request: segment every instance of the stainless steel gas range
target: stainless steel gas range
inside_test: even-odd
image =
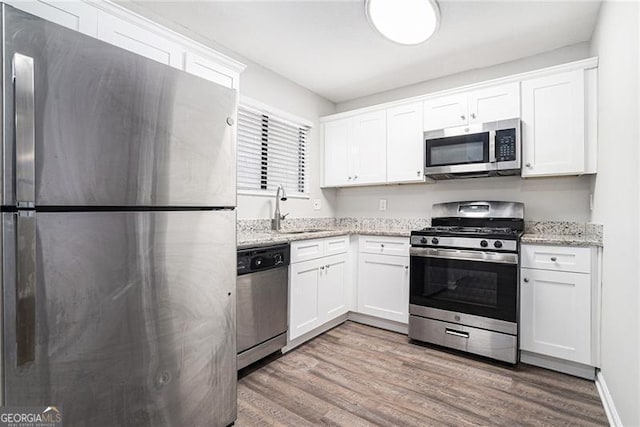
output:
[[[409,335],[411,339],[431,343],[469,352],[514,364],[518,361],[519,241],[524,225],[524,204],[511,202],[476,201],[434,204],[431,227],[411,233]]]

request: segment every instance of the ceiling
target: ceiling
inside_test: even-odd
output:
[[[441,16],[440,28],[430,40],[420,46],[402,46],[386,40],[369,26],[364,10],[364,0],[320,1],[297,0],[261,1],[170,1],[134,0],[136,12],[161,17],[230,49],[249,59],[270,69],[334,102],[339,102],[459,72],[505,62],[551,50],[591,39],[600,6],[599,1],[439,1]]]

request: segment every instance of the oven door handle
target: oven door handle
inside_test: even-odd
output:
[[[418,257],[429,258],[450,259],[454,260],[473,261],[510,264],[518,264],[518,254],[510,253],[505,253],[478,251],[471,251],[451,249],[412,247],[410,249],[410,255]]]

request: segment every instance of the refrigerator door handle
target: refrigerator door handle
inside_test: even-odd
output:
[[[36,282],[36,212],[32,210],[17,212],[17,236],[16,241],[17,245],[16,294],[16,339],[17,345],[16,358],[18,368],[35,361],[36,313],[36,300],[35,296]]]
[[[15,122],[15,135],[16,201],[19,208],[35,207],[35,103],[34,62],[33,58],[15,52],[13,59],[14,100]]]

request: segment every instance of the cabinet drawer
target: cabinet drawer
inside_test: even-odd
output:
[[[349,235],[346,236],[342,236],[324,239],[324,255],[327,256],[345,253],[349,250]]]
[[[584,273],[591,273],[591,248],[536,245],[522,245],[522,253],[521,266],[527,268]]]
[[[409,256],[409,238],[403,237],[375,236],[359,236],[359,252],[363,253],[382,254],[390,255]]]
[[[324,239],[313,239],[311,240],[305,240],[293,242],[291,244],[291,264],[318,258],[324,256]]]

